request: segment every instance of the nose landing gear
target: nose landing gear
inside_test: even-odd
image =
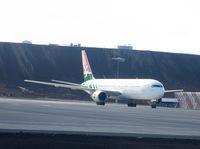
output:
[[[151,100],[150,106],[152,107],[150,108],[156,108],[157,104],[157,101],[155,100]]]

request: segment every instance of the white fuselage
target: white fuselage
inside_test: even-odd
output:
[[[162,98],[165,90],[163,85],[159,81],[151,79],[95,79],[87,81],[81,84],[84,86],[86,86],[89,88],[101,91],[101,90],[118,91],[121,93],[120,98],[132,99],[145,100],[156,100]],[[89,93],[92,94],[92,93],[93,92]]]

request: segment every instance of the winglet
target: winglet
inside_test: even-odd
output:
[[[82,61],[83,69],[84,81],[86,81],[94,79],[92,71],[87,57],[85,50],[82,50]]]

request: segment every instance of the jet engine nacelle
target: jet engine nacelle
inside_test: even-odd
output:
[[[97,103],[101,102],[105,102],[105,101],[107,98],[107,96],[105,92],[99,91],[98,90],[94,92],[91,96],[92,99]]]

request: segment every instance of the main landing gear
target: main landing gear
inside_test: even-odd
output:
[[[97,106],[98,105],[104,106],[105,104],[105,102],[96,102]]]
[[[128,101],[127,105],[129,106],[127,107],[136,107],[136,103],[135,103],[132,101]]]

